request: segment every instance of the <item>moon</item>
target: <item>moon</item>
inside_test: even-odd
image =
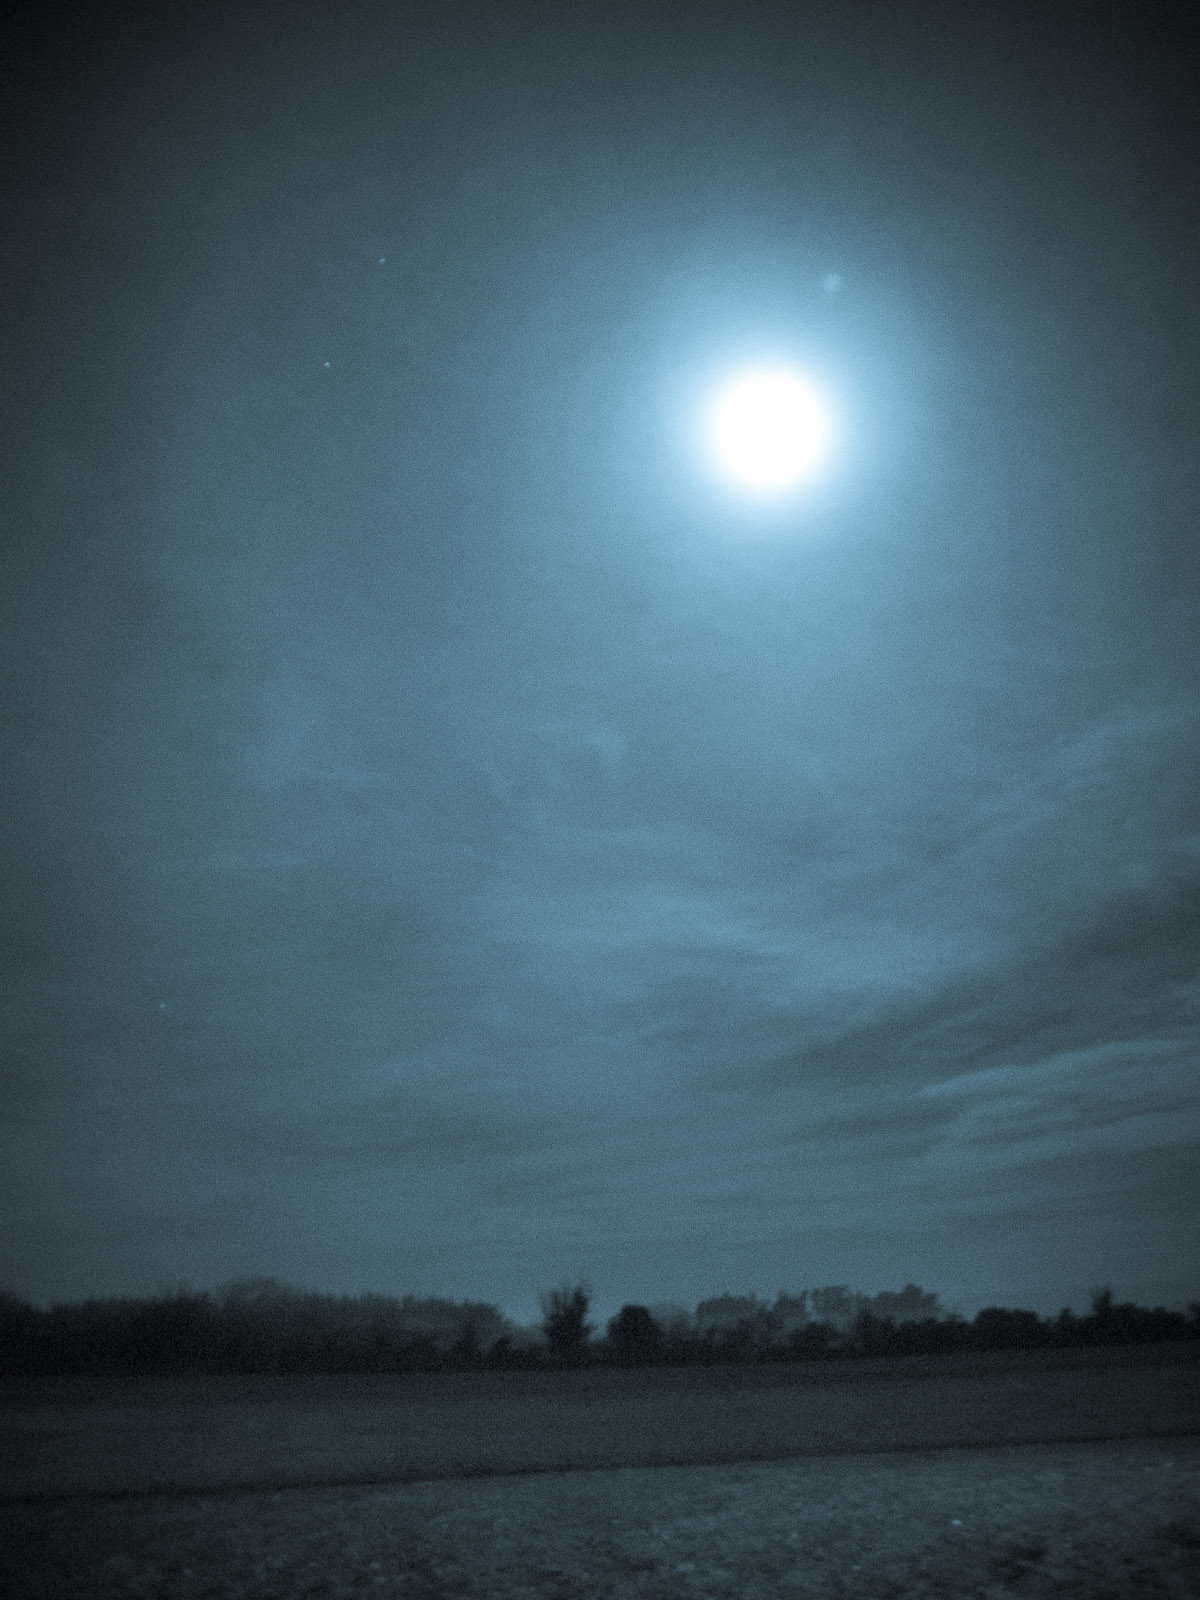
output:
[[[831,426],[827,408],[811,385],[796,373],[774,367],[743,373],[719,392],[710,416],[710,441],[720,472],[734,483],[759,495],[785,492],[808,480],[818,468],[828,448]]]

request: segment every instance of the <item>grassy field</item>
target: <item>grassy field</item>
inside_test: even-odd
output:
[[[368,1595],[416,1600],[616,1600],[755,1600],[779,1594],[873,1600],[1121,1600],[1131,1596],[1200,1596],[1200,1349],[1169,1347],[744,1368],[465,1374],[437,1377],[14,1382],[0,1391],[0,1593],[12,1600],[117,1600]]]
[[[831,1362],[786,1366],[478,1373],[441,1376],[65,1380],[6,1385],[0,1392],[0,1497],[406,1481],[484,1473],[759,1460],[793,1455],[1139,1437],[1200,1430],[1200,1343],[1149,1347]]]

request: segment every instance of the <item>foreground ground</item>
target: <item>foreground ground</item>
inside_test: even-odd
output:
[[[841,1456],[728,1466],[622,1469],[372,1486],[43,1502],[8,1506],[0,1546],[0,1592],[15,1600],[178,1600],[368,1595],[409,1600],[759,1600],[780,1596],[873,1600],[1118,1600],[1200,1596],[1200,1438]]]
[[[1188,1346],[752,1368],[462,1374],[438,1378],[265,1378],[11,1383],[0,1389],[0,1593],[11,1600],[162,1600],[359,1595],[435,1600],[763,1600],[772,1595],[870,1600],[1124,1600],[1128,1597],[1200,1597],[1200,1347]]]
[[[1200,1432],[1200,1342],[1161,1346],[739,1367],[473,1373],[441,1376],[57,1380],[0,1386],[0,1499],[43,1495],[411,1481],[470,1474],[763,1460],[798,1455],[1141,1437]]]

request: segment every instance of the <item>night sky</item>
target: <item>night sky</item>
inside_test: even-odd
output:
[[[845,1282],[868,1293],[915,1280],[951,1305],[1085,1306],[1091,1289],[1177,1306],[1200,1295],[1200,546],[1200,135],[1195,34],[1170,5],[660,4],[243,4],[30,11],[8,48],[4,329],[5,550],[3,1283],[41,1301],[269,1274],[312,1288],[485,1298],[527,1321],[548,1286],[585,1278],[598,1308]],[[808,482],[778,497],[746,493],[716,473],[704,421],[720,384],[765,361],[802,372],[828,401],[834,442]]]

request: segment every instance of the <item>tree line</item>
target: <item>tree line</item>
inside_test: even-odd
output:
[[[1050,1319],[1028,1310],[986,1307],[971,1320],[942,1310],[936,1297],[911,1284],[898,1293],[888,1291],[869,1297],[838,1286],[791,1295],[781,1292],[773,1304],[750,1296],[725,1295],[699,1303],[694,1313],[627,1304],[608,1322],[603,1339],[593,1341],[594,1327],[587,1322],[588,1294],[582,1285],[554,1290],[542,1300],[546,1358],[563,1365],[607,1361],[625,1365],[739,1363],[1018,1349],[1130,1344],[1200,1339],[1200,1302],[1191,1303],[1186,1313],[1116,1302],[1109,1288],[1093,1292],[1090,1313],[1081,1316],[1066,1308]]]
[[[986,1307],[970,1319],[942,1310],[937,1297],[915,1285],[866,1297],[840,1285],[777,1296],[774,1302],[726,1293],[701,1302],[693,1310],[628,1303],[600,1330],[589,1320],[590,1296],[584,1284],[564,1285],[542,1296],[542,1319],[536,1330],[519,1328],[488,1303],[379,1295],[339,1296],[307,1292],[263,1278],[238,1281],[212,1293],[182,1288],[152,1297],[95,1299],[40,1308],[13,1294],[0,1292],[0,1375],[291,1373],[388,1373],[547,1368],[593,1365],[638,1366],[808,1361],[832,1358],[1148,1343],[1200,1338],[1200,1302],[1181,1312],[1117,1302],[1107,1288],[1093,1293],[1090,1312],[1043,1317],[1029,1310]]]

